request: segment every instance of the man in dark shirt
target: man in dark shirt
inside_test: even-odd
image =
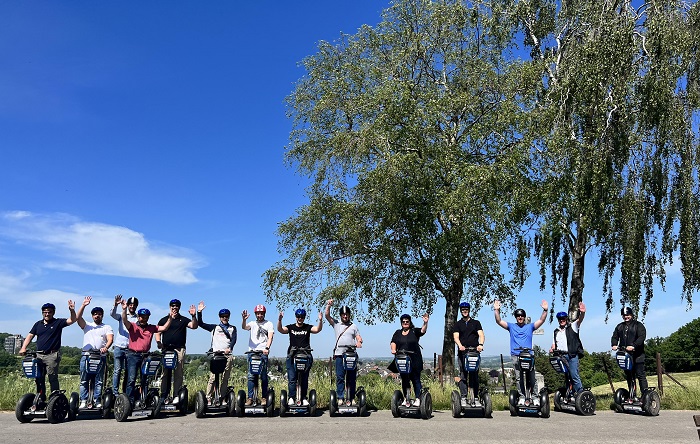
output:
[[[19,353],[20,355],[24,355],[28,346],[36,335],[37,338],[37,358],[41,360],[46,367],[46,372],[48,375],[51,391],[59,390],[58,369],[61,357],[60,350],[61,345],[62,329],[76,322],[75,302],[69,299],[68,306],[70,314],[70,318],[54,318],[55,310],[55,305],[51,303],[46,303],[41,307],[43,319],[34,324],[24,341]],[[37,378],[37,386],[40,393],[45,395],[45,378],[43,374],[40,378]]]
[[[453,339],[458,348],[458,357],[460,372],[459,390],[462,396],[468,395],[467,390],[466,379],[469,378],[469,387],[473,388],[475,403],[479,404],[479,383],[478,372],[467,372],[464,360],[468,347],[474,347],[480,354],[483,349],[484,341],[484,333],[480,322],[470,317],[470,305],[467,301],[460,304],[461,319],[454,324],[453,331]]]
[[[280,333],[290,335],[290,345],[287,352],[286,366],[287,370],[289,397],[288,404],[291,405],[295,403],[294,396],[296,396],[297,386],[297,381],[300,375],[301,395],[302,400],[296,399],[303,405],[309,405],[307,398],[308,380],[309,372],[299,375],[293,361],[294,361],[293,350],[301,348],[310,348],[310,334],[316,334],[322,330],[322,322],[323,316],[320,311],[318,315],[318,324],[314,326],[304,323],[306,312],[303,308],[295,310],[296,323],[285,326],[282,325],[283,311],[279,315],[277,328]],[[309,370],[314,360],[311,357],[309,364]]]
[[[634,367],[632,371],[624,371],[628,382],[632,382],[636,376],[639,381],[639,387],[642,393],[648,388],[648,384],[645,371],[645,355],[644,346],[646,338],[646,330],[644,325],[640,322],[634,319],[634,313],[631,307],[623,307],[621,310],[623,321],[616,326],[611,339],[611,345],[613,350],[621,349],[631,354],[634,361]]]
[[[198,328],[198,322],[196,316],[196,308],[194,304],[190,306],[189,312],[192,320],[180,314],[181,303],[178,299],[174,299],[169,302],[170,308],[170,315],[163,317],[158,323],[159,326],[163,326],[171,319],[170,327],[164,332],[155,334],[158,347],[163,350],[174,351],[177,355],[178,362],[176,368],[171,372],[165,372],[163,378],[161,387],[163,391],[162,396],[166,399],[166,403],[178,404],[179,400],[177,394],[182,386],[183,379],[187,328],[194,329]],[[169,389],[170,391],[171,376],[173,379],[173,392],[176,396],[171,399]]]

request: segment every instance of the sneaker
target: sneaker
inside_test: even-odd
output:
[[[246,406],[252,406],[253,404],[253,400],[250,398],[248,398],[245,403]]]
[[[524,406],[525,404],[525,399],[522,397],[520,397],[518,401],[518,406]]]
[[[177,396],[173,398],[172,399],[172,404],[178,404],[179,402],[179,397]]]
[[[87,401],[85,400],[81,400],[79,407],[79,409],[83,409],[87,408]]]
[[[97,409],[101,409],[102,407],[102,403],[98,401],[96,401],[94,407]]]
[[[413,403],[414,408],[415,407],[419,407],[421,403],[420,404],[420,399],[418,398],[416,398]]]
[[[537,397],[533,399],[533,403],[535,406],[539,406],[540,405],[540,401]]]
[[[287,404],[290,405],[294,405],[295,403],[295,401],[291,396],[288,400]]]
[[[266,398],[263,398],[260,403],[262,407],[266,406],[267,402]]]
[[[207,398],[206,396],[206,404],[208,405],[212,405],[213,401],[213,398],[208,396]]]
[[[309,404],[309,403],[307,399],[303,399],[302,401],[302,405],[304,406],[308,406]]]
[[[347,406],[352,406],[353,402],[352,400],[347,400],[346,403]]]
[[[404,403],[405,408],[406,407],[410,407],[411,405],[411,401],[408,399],[406,399]]]
[[[221,406],[225,406],[227,405],[227,401],[225,397],[224,399],[222,399],[220,404]]]
[[[479,399],[475,399],[474,402],[474,407],[482,407],[481,403]]]

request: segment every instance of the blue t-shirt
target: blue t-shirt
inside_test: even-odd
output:
[[[45,324],[43,320],[37,321],[29,332],[37,337],[36,343],[37,351],[42,351],[47,352],[60,349],[61,345],[61,339],[62,329],[68,326],[66,318],[54,318],[49,323]]]
[[[510,342],[511,356],[516,356],[520,354],[521,350],[515,350],[519,347],[523,347],[532,349],[533,332],[535,331],[534,323],[526,324],[521,327],[516,323],[507,323],[510,334]]]

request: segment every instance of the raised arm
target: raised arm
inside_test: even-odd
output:
[[[84,311],[86,307],[90,304],[91,300],[91,296],[86,296],[83,302],[79,308],[77,314],[76,320],[81,329],[85,329],[86,323],[83,317]]]
[[[579,328],[581,324],[582,323],[585,316],[586,310],[585,304],[582,302],[580,302],[579,305],[579,314],[578,318],[576,322],[578,326]]]
[[[537,329],[542,326],[546,319],[548,311],[548,303],[546,300],[542,300],[541,306],[543,310],[539,319],[534,322],[534,328]]]
[[[495,300],[493,305],[495,320],[498,325],[507,330],[508,326],[507,322],[501,319],[500,310],[501,304],[499,300]]]
[[[282,321],[284,314],[283,312],[280,312],[278,317],[277,328],[278,331],[283,334],[287,334],[289,333],[289,329],[285,326],[282,325]]]
[[[210,324],[206,323],[203,321],[202,312],[206,306],[205,307],[204,301],[200,301],[198,305],[197,312],[197,318],[198,326],[203,329],[210,332],[213,331],[216,326],[215,324]]]
[[[197,312],[195,305],[192,304],[189,309],[189,315],[190,313],[192,320],[188,323],[187,327],[191,329],[196,329],[198,326],[198,322],[196,314]]]
[[[318,315],[318,321],[317,325],[312,327],[310,331],[314,334],[319,332],[322,330],[323,324],[323,316],[321,312],[319,312]]]
[[[117,312],[117,307],[121,305],[122,296],[123,295],[119,294],[115,296],[114,301],[114,305],[110,313],[110,316],[114,319],[118,321],[121,321],[121,314]]]
[[[75,302],[71,300],[68,301],[68,306],[70,314],[70,316],[66,321],[66,325],[70,325],[76,322],[77,318],[75,310]]]
[[[248,330],[252,329],[247,324],[247,322],[246,322],[249,317],[249,314],[247,310],[243,310],[242,315],[242,327],[244,330]]]
[[[121,300],[122,311],[121,318],[122,321],[126,330],[128,331],[131,327],[131,323],[128,319],[127,314],[127,307],[126,300]]]
[[[171,324],[172,319],[172,315],[171,313],[168,317],[167,315],[167,321],[162,325],[158,325],[157,328],[158,326],[157,334],[168,330]],[[156,341],[160,341],[160,337],[158,337]]]
[[[333,304],[333,299],[329,299],[326,304],[325,309],[325,316],[328,321],[332,327],[335,323],[335,321],[332,317],[330,313],[330,309]]]
[[[424,323],[421,328],[421,334],[425,334],[426,333],[429,319],[429,315],[427,313],[422,316]]]

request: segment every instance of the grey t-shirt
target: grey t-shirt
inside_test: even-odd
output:
[[[357,327],[354,323],[349,326],[334,319],[333,327],[334,329],[337,342],[337,346],[333,353],[334,356],[341,355],[346,351],[348,346],[356,346],[357,336],[359,335],[359,331]]]

